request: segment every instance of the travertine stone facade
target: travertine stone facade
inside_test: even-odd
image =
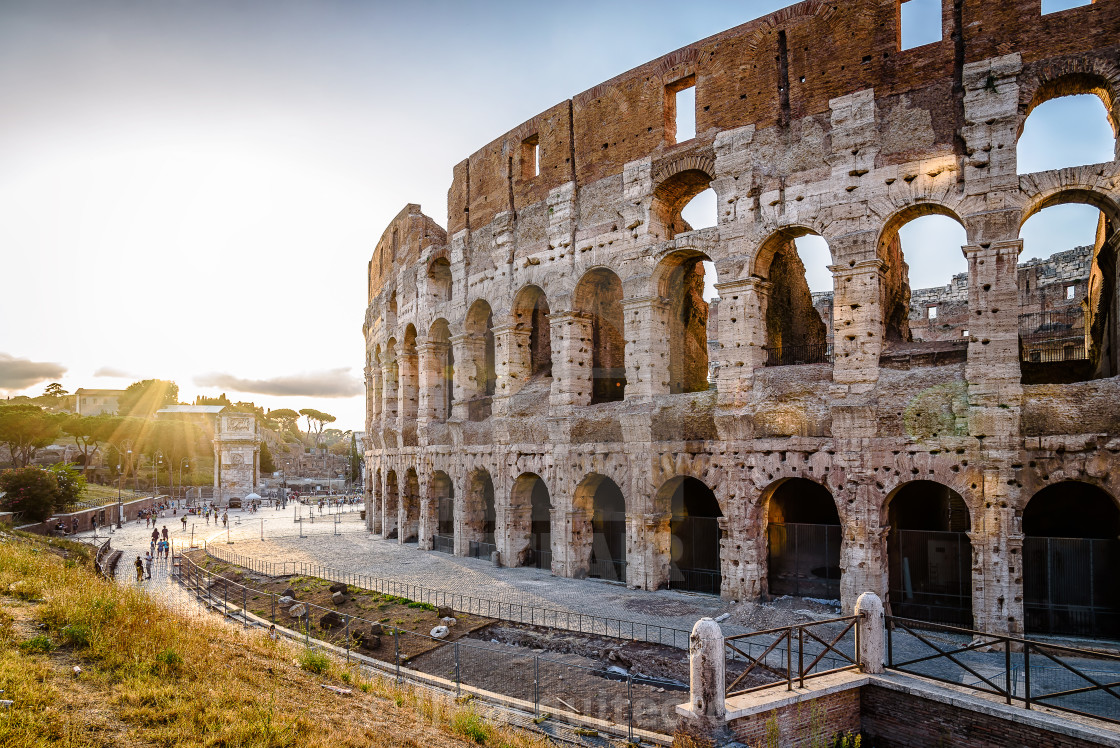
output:
[[[966,534],[970,557],[963,594],[978,629],[1024,631],[1023,511],[1035,493],[1061,480],[1075,480],[1120,495],[1120,385],[1117,376],[1116,221],[1120,219],[1120,162],[1018,175],[1015,143],[1032,108],[1056,96],[1086,92],[1102,97],[1114,127],[1120,119],[1120,1],[1107,0],[1044,17],[1038,0],[944,0],[942,41],[901,51],[898,0],[805,1],[666,55],[558,104],[491,142],[453,168],[446,231],[410,204],[387,227],[370,261],[366,339],[368,515],[372,532],[462,554],[497,550],[507,566],[543,560],[557,575],[623,578],[629,585],[653,590],[673,581],[700,590],[704,580],[683,573],[717,564],[719,592],[735,600],[765,597],[776,585],[774,522],[828,523],[799,513],[823,490],[839,519],[838,585],[845,611],[868,589],[893,606],[890,551],[895,500],[923,480],[944,487],[951,527]],[[1082,300],[1087,316],[1084,372],[1066,384],[1021,362],[1019,328],[1024,273],[1017,270],[1022,222],[1045,207],[1070,200],[1096,205],[1103,215]],[[962,340],[922,342],[916,331],[899,226],[930,212],[952,216],[965,227],[967,263],[968,336]],[[830,244],[834,289],[829,326],[820,323],[791,242],[811,231]],[[718,222],[693,232],[679,211],[708,186],[717,194]],[[676,142],[675,93],[695,86],[697,135]],[[720,302],[710,310],[701,297],[705,261],[714,262]]]
[[[218,425],[214,440],[215,460],[217,467],[215,474],[215,491],[220,505],[227,505],[230,499],[241,499],[256,491],[260,483],[259,459],[261,438],[257,426],[256,420],[251,414],[223,413],[217,417]]]

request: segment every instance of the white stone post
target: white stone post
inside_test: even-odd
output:
[[[861,671],[868,673],[884,673],[885,657],[885,640],[884,607],[881,599],[874,592],[864,592],[858,597],[853,613],[859,616],[859,659]]]
[[[724,638],[720,625],[708,616],[697,621],[690,636],[689,647],[690,677],[690,699],[691,715],[697,728],[705,732],[711,732],[722,729],[726,720],[725,687],[725,649]]]

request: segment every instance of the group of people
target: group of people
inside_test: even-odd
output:
[[[138,555],[134,563],[136,571],[136,581],[139,582],[145,579],[151,580],[152,565],[156,561],[164,561],[170,558],[170,545],[168,529],[166,525],[162,528],[162,532],[158,529],[153,529],[150,550],[142,557]]]

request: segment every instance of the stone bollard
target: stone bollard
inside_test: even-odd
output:
[[[869,591],[861,594],[855,603],[854,614],[860,616],[859,627],[859,657],[861,671],[867,673],[883,673],[885,661],[885,644],[884,607],[882,601],[875,593]]]
[[[691,633],[689,646],[691,727],[711,737],[726,731],[725,678],[725,651],[724,638],[720,625],[708,616],[696,622]]]

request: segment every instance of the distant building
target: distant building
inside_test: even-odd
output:
[[[75,393],[75,402],[72,409],[79,415],[88,416],[103,414],[116,414],[119,407],[119,398],[124,394],[126,390],[106,389],[91,389],[79,388]]]

